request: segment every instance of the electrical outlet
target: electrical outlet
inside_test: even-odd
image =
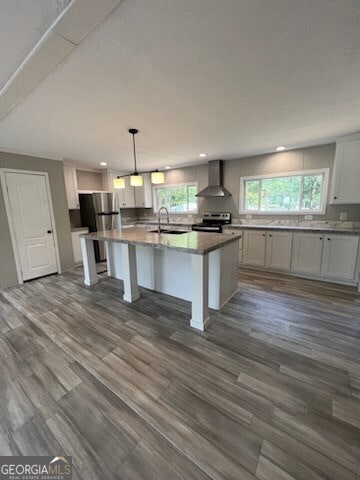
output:
[[[252,219],[252,215],[251,214],[247,214],[246,217],[246,219]]]
[[[304,216],[305,220],[313,220],[313,215],[306,215]]]
[[[341,214],[340,212],[340,220],[345,221],[347,218],[347,214],[346,212],[342,212]]]

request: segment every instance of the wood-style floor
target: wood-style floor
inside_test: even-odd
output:
[[[354,289],[262,273],[240,272],[239,291],[219,314],[214,314],[211,325],[204,335],[189,329],[190,304],[186,302],[144,290],[140,300],[130,306],[122,301],[122,283],[102,275],[100,284],[90,288],[83,286],[80,269],[73,272],[37,280],[0,292],[0,455],[72,455],[76,479],[171,480],[247,479],[272,480],[360,480],[360,298]]]

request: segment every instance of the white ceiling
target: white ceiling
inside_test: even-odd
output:
[[[0,149],[13,150],[47,157],[71,159],[95,166],[105,160],[111,168],[132,170],[131,138],[126,129],[133,127],[140,129],[137,139],[139,170],[199,162],[198,153],[206,151],[209,159],[218,158],[229,159],[273,150],[278,145],[293,147],[315,144],[360,130],[360,4],[358,0],[158,0],[125,0],[101,23],[24,99],[0,122]],[[33,17],[34,30],[40,31]],[[59,4],[65,2],[33,2]]]
[[[55,20],[68,4],[71,0],[1,0],[0,7],[0,91],[6,83]]]

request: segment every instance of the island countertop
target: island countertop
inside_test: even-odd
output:
[[[168,234],[164,233],[150,232],[142,228],[135,228],[127,228],[123,230],[111,230],[95,232],[80,235],[80,237],[92,240],[104,241],[146,246],[162,249],[168,249],[191,254],[204,255],[233,242],[238,240],[241,235],[230,235],[219,233],[212,233],[192,231],[180,234]]]

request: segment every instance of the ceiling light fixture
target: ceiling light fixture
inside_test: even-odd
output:
[[[154,184],[163,184],[165,181],[165,177],[164,172],[159,172],[158,169],[157,170],[151,173],[151,183]]]
[[[200,153],[198,156],[202,158],[203,158],[207,157],[207,153]]]
[[[134,167],[134,172],[130,177],[130,185],[135,187],[144,185],[143,184],[143,179],[141,175],[140,176],[137,170],[136,157],[135,135],[138,133],[138,130],[133,128],[128,130],[128,132],[132,135],[133,145]]]
[[[287,148],[284,146],[278,146],[277,148],[276,146],[276,151],[283,151]]]
[[[117,176],[117,178],[114,178],[113,181],[113,188],[116,189],[124,189],[125,187],[125,179],[120,177],[121,176]]]
[[[107,166],[107,163],[105,162],[100,162],[100,165],[103,166]]]

